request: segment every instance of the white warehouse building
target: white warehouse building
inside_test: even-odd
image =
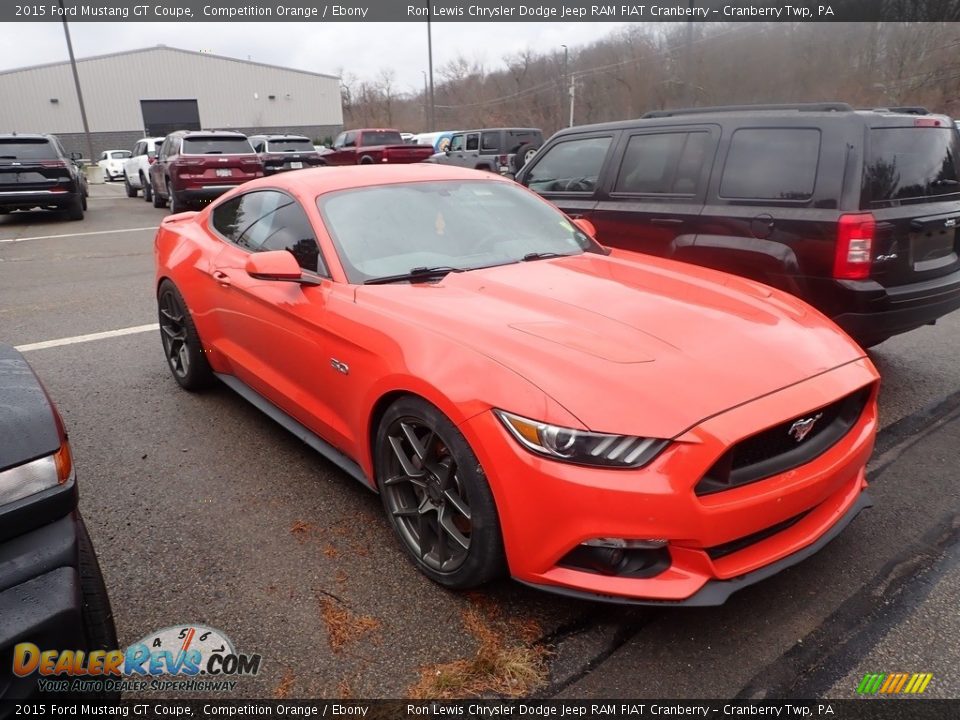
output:
[[[344,126],[338,77],[159,45],[155,47],[78,59],[77,68],[95,155],[107,149],[131,149],[137,140],[146,135],[162,136],[177,129],[228,129],[248,133],[297,133],[315,140],[336,135]],[[67,150],[88,154],[70,62],[60,62],[0,72],[0,133],[51,133],[59,136]]]

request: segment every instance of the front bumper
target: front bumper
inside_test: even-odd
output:
[[[0,699],[20,699],[32,697],[37,692],[37,679],[35,675],[23,678],[17,677],[12,673],[13,649],[19,642],[29,642],[46,649],[83,648],[87,645],[84,632],[80,583],[78,568],[78,537],[83,520],[75,510],[55,521],[0,543],[0,675]]]
[[[876,425],[876,372],[867,360],[859,360],[709,418],[674,440],[673,445],[649,465],[639,470],[614,470],[582,467],[555,462],[522,450],[490,412],[481,413],[460,426],[486,471],[498,508],[510,572],[516,580],[548,590],[626,602],[638,601],[718,605],[735,591],[815,552],[864,506],[865,467],[873,448]],[[862,414],[845,436],[815,459],[799,467],[755,482],[708,495],[695,495],[694,488],[710,467],[733,445],[744,438],[825,405],[873,383],[874,389]],[[628,577],[592,572],[563,563],[565,557],[584,542],[594,538],[666,539],[669,562],[650,577]],[[754,536],[759,538],[721,556],[711,551]],[[765,531],[782,524],[784,529],[765,536]]]

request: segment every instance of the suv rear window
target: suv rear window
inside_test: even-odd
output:
[[[184,137],[181,153],[194,155],[217,154],[251,154],[253,150],[247,139],[232,137]]]
[[[306,139],[277,139],[267,141],[267,149],[271,152],[314,152],[315,149],[312,143]]]
[[[734,131],[720,186],[720,197],[732,199],[750,199],[795,201],[808,200],[813,194],[820,151],[821,135],[817,128],[747,128]]]
[[[960,193],[960,176],[957,165],[960,152],[960,138],[955,128],[949,127],[913,127],[871,128],[862,186],[861,207],[866,208],[895,201],[906,202],[919,202],[931,197]]]
[[[520,131],[512,130],[507,132],[507,136],[505,142],[508,147],[505,148],[506,152],[511,153],[516,153],[521,145],[528,144],[533,144],[540,147],[543,143],[542,133],[535,131]]]
[[[0,159],[16,160],[33,159],[58,159],[57,151],[51,142],[46,139],[0,139]]]

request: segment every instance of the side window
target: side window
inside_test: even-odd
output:
[[[286,197],[288,203],[277,207],[270,219],[270,231],[261,245],[261,250],[286,250],[292,253],[303,270],[326,275],[327,272],[321,258],[318,244],[315,238],[313,229],[305,213],[296,201]]]
[[[709,143],[709,134],[705,132],[686,133],[676,132],[638,135],[631,136],[624,154],[614,191],[623,193],[692,195],[696,193],[702,166]]]
[[[471,133],[466,136],[466,151],[477,151],[479,148],[479,133]]]
[[[357,140],[357,133],[353,132],[347,132],[344,137],[344,147],[355,147]]]
[[[487,152],[498,152],[500,143],[499,140],[500,133],[495,131],[493,132],[483,132],[481,135],[481,150]]]
[[[265,141],[256,141],[253,147],[255,153],[261,153],[265,152]]]
[[[454,135],[450,141],[449,150],[452,151],[462,151],[464,148],[464,135]]]
[[[340,133],[336,138],[334,142],[332,148],[338,148],[343,147],[346,137],[346,133]]]
[[[611,142],[611,136],[602,136],[564,141],[552,146],[540,154],[536,162],[527,176],[526,183],[530,189],[540,192],[593,192],[597,185],[601,169]]]
[[[319,248],[309,221],[301,207],[290,197],[281,192],[268,191],[254,191],[230,200],[214,208],[212,215],[212,225],[219,233],[236,245],[251,252],[259,252],[269,250],[288,250],[294,255],[302,268],[317,273],[326,274],[326,269],[320,257]]]
[[[108,156],[108,153],[106,152],[102,152],[99,158],[100,161],[107,160]]]
[[[133,152],[133,156],[139,156],[144,154],[144,143],[138,142],[135,146]]]
[[[813,194],[820,151],[821,135],[818,129],[747,128],[735,131],[732,137],[721,181],[719,193],[721,197],[732,199],[754,199],[800,201],[809,199]]]

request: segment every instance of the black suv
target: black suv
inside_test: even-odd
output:
[[[444,152],[433,155],[429,162],[509,174],[516,172],[534,156],[543,143],[542,130],[535,128],[491,128],[456,132],[452,136],[448,147]]]
[[[249,140],[251,144],[263,163],[265,176],[286,171],[324,166],[324,162],[309,138],[302,136],[285,134],[287,135],[262,135],[250,136]]]
[[[52,135],[28,134],[0,134],[0,215],[15,210],[45,209],[66,211],[68,219],[81,220],[87,207],[87,184],[85,175],[78,163],[79,155],[66,153],[58,138]]]
[[[960,216],[960,137],[949,118],[918,108],[856,110],[842,102],[784,106],[739,106],[651,112],[636,120],[571,128],[556,133],[516,179],[554,203],[572,217],[585,217],[595,226],[598,240],[607,245],[690,262],[749,277],[795,294],[828,315],[865,347],[928,323],[960,307],[960,264],[957,227]]]
[[[13,347],[0,343],[0,700],[35,698],[38,692],[37,673],[20,677],[12,672],[16,645],[29,642],[43,650],[116,650],[118,646],[113,616],[101,573],[87,530],[77,508],[76,476],[70,447],[60,415],[27,362]],[[104,691],[95,694],[105,699],[118,697],[116,693]]]

